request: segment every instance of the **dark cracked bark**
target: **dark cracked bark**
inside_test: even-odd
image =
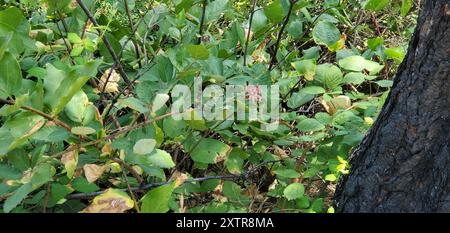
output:
[[[408,53],[396,76],[392,90],[375,124],[358,148],[353,152],[350,159],[351,173],[340,180],[334,199],[337,212],[450,212],[450,0],[424,0],[415,34],[412,39]]]

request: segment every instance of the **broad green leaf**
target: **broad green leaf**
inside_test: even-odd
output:
[[[77,34],[73,33],[68,33],[68,36],[67,36],[70,42],[74,44],[81,44],[82,42],[82,40]]]
[[[56,115],[62,111],[66,105],[72,98],[84,85],[89,79],[97,74],[97,69],[101,62],[101,60],[93,60],[95,61],[90,61],[83,65],[78,65],[71,68],[72,70],[63,79],[59,78],[61,84],[57,85],[47,85],[47,90],[51,93],[46,93],[45,102],[49,104],[52,108],[52,115]],[[58,87],[52,92],[50,91],[56,86]],[[46,83],[44,80],[44,88]]]
[[[310,86],[302,88],[302,91],[307,94],[312,94],[312,95],[325,93],[325,89],[321,87],[317,86]]]
[[[391,47],[393,48],[389,48],[384,51],[387,57],[387,58],[395,60],[397,63],[401,63],[403,60],[405,56],[405,51],[400,47]]]
[[[25,50],[25,45],[31,41],[29,37],[30,25],[27,20],[23,15],[22,11],[16,7],[12,7],[7,9],[0,12],[0,36],[6,36],[10,33],[12,33],[12,37],[9,43],[9,49],[11,53],[15,54],[19,54]],[[3,73],[4,69],[0,69]]]
[[[382,80],[374,82],[377,84],[381,87],[392,87],[393,85],[393,81],[391,80]]]
[[[17,61],[11,53],[6,52],[0,60],[0,96],[9,96],[17,94],[20,90],[22,85],[22,75],[19,63]]]
[[[0,179],[4,180],[8,180],[13,179],[13,180],[18,179],[22,176],[22,172],[19,171],[21,170],[18,170],[6,164],[0,164]]]
[[[230,149],[230,148],[231,147],[224,143],[214,139],[208,138],[202,140],[192,152],[191,155],[192,159],[196,162],[198,162],[208,164],[216,163],[225,159],[226,156]]]
[[[22,145],[35,133],[45,124],[46,120],[41,116],[28,112],[23,112],[18,114],[14,117],[4,123],[0,130],[0,154],[5,154],[10,151]]]
[[[279,169],[275,171],[275,175],[276,174],[279,176],[287,178],[299,178],[300,176],[300,174],[296,171],[292,169]]]
[[[27,197],[29,193],[33,191],[31,183],[26,183],[20,187],[8,198],[6,200],[4,204],[3,209],[5,213],[9,213],[12,210],[18,205]]]
[[[77,127],[72,127],[71,132],[76,135],[80,135],[85,136],[83,135],[88,135],[96,133],[96,130],[92,128],[88,127],[81,126]]]
[[[320,45],[324,45],[328,47],[331,51],[335,51],[339,49],[339,47],[343,47],[337,44],[339,44],[341,39],[341,35],[339,29],[332,23],[325,21],[319,21],[321,22],[317,23],[313,29],[312,34],[315,42]]]
[[[325,126],[321,123],[315,119],[311,118],[307,118],[309,119],[305,119],[299,122],[297,126],[298,129],[304,132],[312,132],[321,130],[325,128]]]
[[[364,9],[376,12],[377,11],[379,11],[385,8],[388,4],[390,0],[368,0],[365,5],[364,8]]]
[[[283,192],[284,197],[285,197],[289,200],[294,200],[303,197],[304,193],[304,187],[302,184],[298,183],[292,183],[285,188]]]
[[[244,171],[243,170],[244,159],[243,159],[241,154],[244,153],[243,151],[237,148],[233,148],[226,160],[225,164],[227,168],[228,171],[233,174],[240,174]]]
[[[144,113],[148,112],[148,109],[142,101],[133,97],[128,97],[124,99],[121,99],[117,102],[121,105],[142,113]]]
[[[323,84],[324,87],[327,88],[332,89],[337,87],[342,83],[343,79],[343,75],[342,71],[336,66],[331,64],[326,63],[328,64],[322,64],[317,66],[315,78],[315,80]]]
[[[134,207],[134,202],[128,195],[128,194],[123,191],[116,189],[109,188],[106,192],[94,198],[92,203],[87,207],[80,212],[85,213],[122,213]]]
[[[172,159],[171,155],[165,151],[164,150],[156,149],[153,153],[148,156],[147,159],[150,163],[160,168],[171,168],[175,166],[175,164]]]
[[[289,99],[287,104],[289,108],[294,109],[299,107],[309,102],[315,98],[315,95],[311,94],[308,94],[302,91],[302,89],[298,92],[293,93],[291,97]]]
[[[67,116],[73,121],[79,123],[83,123],[83,125],[86,125],[94,119],[95,115],[95,110],[84,91],[81,90],[77,92],[67,104],[64,109]]]
[[[317,66],[315,60],[309,59],[307,60],[303,60],[291,63],[291,65],[295,68],[297,72],[305,77],[305,79],[309,80],[313,80],[314,76],[316,72],[316,68]]]
[[[415,0],[402,0],[401,10],[401,14],[403,17],[407,15],[411,9],[413,5],[414,1]]]
[[[141,139],[137,141],[133,147],[133,153],[141,155],[150,154],[154,149],[156,145],[156,140],[152,139]]]
[[[346,57],[346,58],[339,60],[339,66],[345,70],[354,71],[360,72],[366,70],[372,75],[379,73],[383,68],[384,66],[376,62],[367,60],[364,57],[355,55],[355,56]]]
[[[75,178],[72,182],[72,186],[76,191],[85,193],[94,192],[99,190],[99,187],[94,183],[90,183],[83,177],[82,176]]]
[[[282,5],[281,0],[274,0],[273,2],[266,7],[265,6],[264,12],[267,17],[271,22],[275,24],[279,23],[284,19],[285,15],[285,13]]]
[[[169,209],[169,201],[175,187],[175,182],[172,182],[172,183],[155,188],[149,191],[141,200],[142,203],[141,208],[141,212],[144,213],[166,213]]]
[[[187,50],[192,58],[199,60],[207,60],[209,57],[209,52],[205,47],[204,45],[195,45],[191,44],[187,46]]]

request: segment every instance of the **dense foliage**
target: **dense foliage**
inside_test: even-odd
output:
[[[330,201],[336,180],[349,169],[347,160],[351,151],[361,140],[376,118],[392,84],[392,76],[405,55],[409,38],[413,32],[418,5],[411,0],[246,0],[163,0],[159,1],[117,0],[39,0],[0,0],[0,104],[0,202],[4,212],[295,212],[334,212]],[[196,77],[202,77],[204,85],[216,84],[223,88],[231,84],[278,85],[280,89],[280,119],[278,128],[270,133],[260,130],[264,120],[173,120],[170,106],[175,100],[169,93],[176,84],[183,84],[192,87]]]

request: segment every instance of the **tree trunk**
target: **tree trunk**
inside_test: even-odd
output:
[[[424,0],[415,34],[412,39],[407,56],[400,67],[396,76],[392,90],[375,124],[358,148],[350,156],[351,171],[349,175],[341,178],[334,199],[337,212],[450,212],[450,0]]]

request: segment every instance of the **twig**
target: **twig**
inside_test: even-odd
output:
[[[82,147],[92,146],[108,140],[111,140],[121,135],[126,133],[146,126],[147,125],[163,119],[176,114],[182,114],[184,113],[179,113],[172,112],[156,117],[154,119],[148,120],[133,126],[129,127],[123,127],[116,130],[110,135],[103,138],[88,142],[79,145],[80,149]],[[69,152],[75,149],[74,147],[69,147],[64,151],[60,152],[49,157],[50,158],[57,158],[68,152]],[[189,110],[187,111],[191,111],[193,110]]]
[[[41,111],[33,108],[29,106],[21,106],[20,108],[34,113],[39,115],[53,122],[57,125],[62,127],[68,131],[71,132],[71,127],[65,123],[57,119],[56,118]],[[14,105],[15,103],[16,102],[8,100],[2,99],[0,97],[0,104]]]
[[[201,182],[203,181],[215,179],[227,180],[246,179],[260,167],[265,164],[281,162],[281,160],[276,160],[272,161],[266,161],[259,164],[255,167],[241,174],[237,174],[217,176],[209,176],[189,179],[184,182],[185,183]],[[103,191],[99,191],[88,193],[80,193],[68,195],[65,199],[89,199],[93,197],[97,196],[105,192],[105,190],[101,190]],[[130,189],[134,192],[140,192],[148,190],[157,187],[169,184],[174,180],[170,180],[166,182],[162,182],[152,183],[142,186],[138,187],[133,187]],[[122,191],[127,191],[127,189],[122,189]]]
[[[207,3],[207,0],[205,0],[203,1],[203,5],[202,8],[203,6],[202,12],[199,31],[199,36],[200,36],[198,40],[198,44],[201,44],[202,39],[203,35],[203,28],[205,19]]]
[[[130,28],[131,28],[131,31],[134,32],[134,27],[132,19],[132,16],[128,5],[128,1],[126,0],[124,0],[125,10],[127,14],[128,19]],[[137,43],[135,39],[132,39],[132,40],[135,50],[138,61],[139,68],[142,68],[142,65],[140,57],[141,57],[139,48]],[[131,38],[134,37],[134,33],[130,35]]]
[[[123,166],[126,170],[128,170],[139,183],[139,184],[143,184],[144,182],[143,178],[131,167],[122,160],[117,158],[110,159],[118,163]]]
[[[126,83],[131,87],[132,85],[128,76],[124,70],[122,65],[117,55],[111,45],[107,37],[103,35],[102,39],[105,45],[112,57],[118,68],[119,72]],[[83,2],[82,0],[76,0],[86,15],[92,23],[93,25],[97,27],[99,26],[96,20],[90,11]],[[96,30],[101,34],[100,28]]]
[[[127,186],[128,191],[131,197],[134,202],[134,207],[137,213],[140,213],[140,211],[137,200],[135,196],[133,190],[132,192],[131,185],[129,183],[128,178],[124,169],[123,169],[125,165],[127,166],[129,166],[124,163],[122,165],[122,172],[125,182]]]
[[[252,24],[254,13],[255,12],[254,10],[256,6],[257,2],[257,0],[253,0],[253,4],[251,10],[251,12],[250,16],[248,29],[246,41],[244,50],[243,65],[246,66],[246,58],[247,54],[248,46],[250,39]]]
[[[275,44],[275,48],[274,51],[271,56],[271,60],[269,66],[269,71],[272,70],[276,60],[276,56],[279,48],[279,46],[284,30],[288,23],[294,6],[296,2],[296,0],[289,0],[290,4],[289,8],[288,13],[279,32],[277,40]]]

